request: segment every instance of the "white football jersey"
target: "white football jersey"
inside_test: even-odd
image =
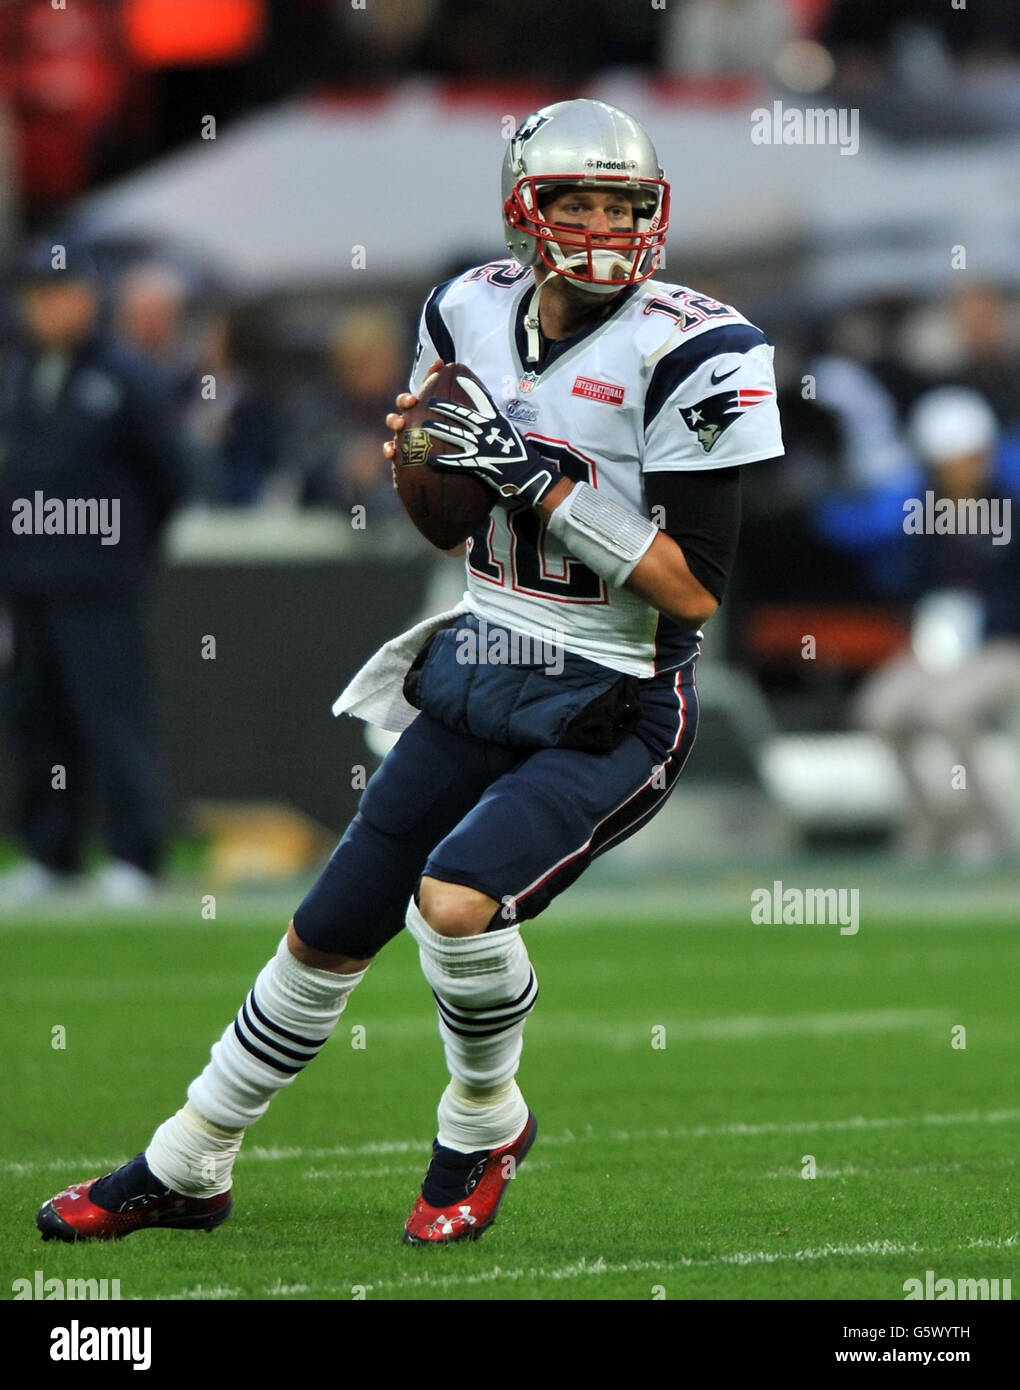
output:
[[[608,316],[574,337],[549,343],[542,364],[528,363],[524,317],[535,283],[532,270],[510,259],[479,266],[434,289],[424,307],[409,388],[416,394],[433,359],[463,362],[481,379],[502,411],[546,458],[570,478],[587,481],[611,499],[653,521],[645,497],[644,473],[746,464],[783,455],[773,367],[773,346],[739,311],[691,289],[651,279],[623,291]],[[508,510],[498,504],[466,546],[467,602],[480,617],[540,639],[554,633],[565,649],[639,678],[672,669],[693,654],[699,634],[663,616],[630,590],[611,586],[566,550],[531,507]]]

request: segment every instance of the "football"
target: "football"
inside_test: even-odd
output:
[[[439,472],[426,465],[430,454],[458,453],[457,446],[430,437],[422,426],[431,413],[427,402],[433,398],[447,399],[470,407],[474,404],[457,382],[458,375],[479,381],[467,367],[455,362],[444,366],[424,383],[418,404],[404,413],[407,427],[398,435],[399,444],[393,459],[394,485],[408,515],[421,534],[431,543],[446,551],[462,544],[488,515],[496,499],[494,492],[477,478]]]

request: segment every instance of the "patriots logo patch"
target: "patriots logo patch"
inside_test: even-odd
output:
[[[722,435],[737,418],[748,410],[772,397],[774,393],[766,389],[742,388],[709,396],[689,407],[679,407],[679,412],[686,426],[697,435],[699,442],[706,453],[710,452]]]

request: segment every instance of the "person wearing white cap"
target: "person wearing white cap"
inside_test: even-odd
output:
[[[909,440],[930,475],[924,497],[904,500],[905,543],[914,545],[915,605],[909,647],[874,674],[857,693],[855,722],[881,735],[896,757],[909,798],[903,848],[919,855],[949,852],[962,859],[982,863],[1020,847],[1001,794],[990,783],[979,750],[983,735],[998,723],[1020,725],[1020,567],[1011,534],[1012,499],[1009,484],[998,465],[998,423],[986,399],[968,388],[952,386],[929,391],[917,401],[909,420]],[[932,762],[932,734],[941,736],[941,750]]]
[[[991,466],[998,435],[998,424],[991,406],[978,392],[963,386],[947,386],[928,391],[916,403],[910,418],[909,431],[913,445],[921,460],[933,469],[940,470],[957,465],[961,459],[969,459],[979,475]]]

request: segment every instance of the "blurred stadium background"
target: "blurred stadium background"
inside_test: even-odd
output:
[[[356,721],[331,719],[331,701],[377,644],[460,593],[461,563],[431,553],[399,511],[381,451],[382,417],[407,374],[419,307],[432,284],[502,254],[498,174],[505,136],[537,105],[573,95],[606,98],[646,123],[673,189],[667,277],[735,304],[774,339],[787,453],[779,465],[745,470],[745,526],[733,590],[705,631],[699,744],[666,810],[638,836],[598,862],[531,937],[546,1000],[529,1026],[524,1084],[553,1137],[483,1251],[511,1260],[516,1230],[530,1237],[504,1282],[455,1250],[443,1276],[408,1271],[394,1240],[426,1146],[442,1065],[411,945],[398,939],[351,1016],[371,1029],[367,1053],[339,1044],[267,1118],[240,1169],[256,1199],[207,1247],[170,1232],[128,1251],[46,1250],[47,1267],[124,1276],[125,1295],[343,1297],[354,1282],[402,1297],[481,1297],[639,1297],[663,1279],[671,1297],[898,1297],[901,1280],[924,1271],[1008,1276],[1016,1237],[1006,1199],[1015,1154],[1015,964],[1020,684],[1005,693],[972,750],[1005,837],[990,836],[972,792],[952,781],[959,753],[934,734],[917,745],[915,771],[946,812],[942,843],[918,843],[901,763],[858,715],[858,693],[885,662],[910,649],[925,581],[901,506],[927,484],[909,422],[916,401],[940,385],[976,389],[997,417],[996,488],[1016,494],[1020,464],[1020,37],[1011,0],[667,0],[151,0],[0,0],[0,249],[12,267],[37,237],[86,244],[101,273],[108,329],[161,373],[186,461],[186,501],[165,530],[146,622],[170,835],[162,896],[117,920],[88,889],[27,912],[0,907],[11,966],[5,992],[9,1209],[17,1219],[3,1253],[20,1276],[40,1258],[31,1214],[55,1186],[122,1160],[170,1109],[343,827],[384,745]],[[775,882],[860,890],[860,935],[751,923],[751,890]],[[857,148],[753,143],[754,113],[774,104],[860,112]],[[0,727],[0,868],[17,863],[12,749]],[[933,682],[957,680],[962,637],[941,614]],[[17,294],[9,280],[0,299],[3,352],[16,352]],[[0,700],[10,695],[11,641],[0,585]],[[1017,615],[1016,540],[997,582]],[[579,1173],[604,1227],[574,1220]],[[355,1246],[321,1241],[340,1209]],[[964,1023],[975,1040],[970,1053],[949,1050],[950,1028]],[[649,1053],[648,1027],[669,1024],[670,1052]],[[820,1183],[800,1183],[803,1150],[818,1153]],[[630,990],[617,988],[620,933],[627,937]],[[51,1025],[66,1025],[72,1046],[55,1052]]]
[[[332,697],[377,643],[458,588],[459,563],[432,556],[400,514],[379,449],[381,415],[406,373],[418,309],[429,287],[462,267],[502,255],[497,175],[503,139],[531,108],[568,95],[598,95],[635,113],[651,131],[674,192],[667,276],[736,304],[774,338],[787,454],[777,468],[749,467],[739,572],[724,608],[709,626],[701,670],[705,712],[698,746],[671,808],[611,866],[688,874],[708,861],[827,848],[874,850],[867,862],[909,874],[907,804],[897,763],[875,734],[855,729],[853,695],[870,672],[907,644],[918,587],[911,547],[880,502],[923,488],[907,425],[912,404],[932,385],[959,384],[979,390],[997,414],[1006,477],[1020,477],[1020,189],[1020,42],[1008,0],[960,9],[936,0],[671,0],[671,4],[432,0],[358,6],[343,0],[79,0],[66,11],[28,0],[0,5],[0,234],[11,262],[34,234],[84,241],[101,269],[109,325],[163,373],[188,461],[188,501],[168,529],[152,596],[150,647],[171,822],[177,837],[221,845],[226,878],[310,868],[357,800],[352,768],[375,765],[359,726],[329,718]],[[830,106],[860,112],[859,148],[752,143],[752,111]],[[1017,718],[1008,711],[981,743],[1004,814],[1016,821]],[[965,831],[967,790],[947,788],[953,754],[934,741],[919,754]],[[977,837],[955,836],[960,862],[1000,882],[1010,857]],[[0,831],[12,829],[12,780],[0,783]],[[198,660],[203,635],[218,637],[216,663]],[[16,328],[11,293],[2,304],[5,338]],[[201,399],[203,374],[216,374],[217,401]],[[0,681],[11,650],[0,635]]]

